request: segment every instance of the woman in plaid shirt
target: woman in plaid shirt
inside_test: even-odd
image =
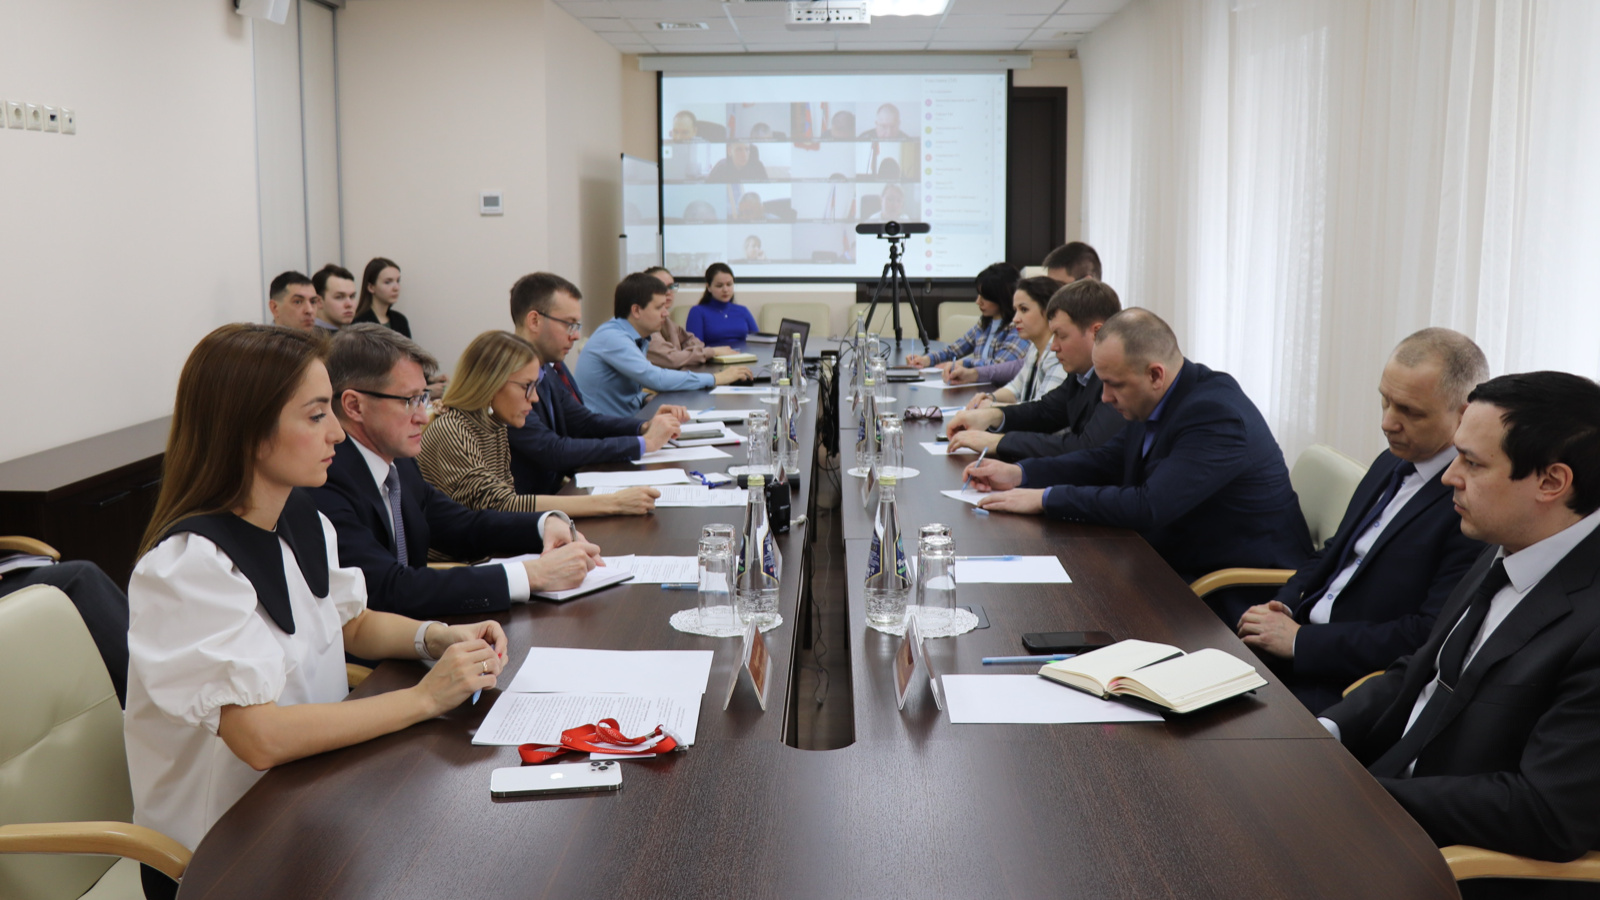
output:
[[[921,368],[935,366],[946,372],[957,366],[971,368],[1021,360],[1027,354],[1028,344],[1012,326],[1013,298],[1020,276],[1018,269],[1006,263],[995,263],[982,270],[976,278],[976,303],[981,319],[966,334],[930,356],[908,355],[907,364]]]

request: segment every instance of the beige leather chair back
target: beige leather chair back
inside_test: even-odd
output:
[[[1291,472],[1291,482],[1298,496],[1315,548],[1320,550],[1337,529],[1353,494],[1367,470],[1366,466],[1328,445],[1319,443],[1311,446],[1300,455]]]
[[[1048,274],[1048,270],[1041,265],[1023,267],[1020,272],[1022,278],[1043,277]]]
[[[944,303],[939,308],[939,339],[948,343],[959,339],[980,321],[980,316],[968,312],[971,308],[971,304]]]
[[[83,621],[67,596],[51,586],[26,587],[0,600],[0,734],[0,824],[95,820],[131,821],[132,803],[122,729],[122,713],[105,666]],[[0,896],[9,900],[51,900],[80,897],[116,861],[112,856],[0,855]]]
[[[824,338],[836,333],[832,326],[832,308],[825,302],[812,302],[775,301],[762,304],[757,312],[758,325],[763,333],[776,334],[784,318],[807,322],[811,325],[808,341],[812,338]]]
[[[867,325],[867,332],[878,334],[892,339],[894,332],[891,306],[886,298],[879,302],[873,318]],[[901,333],[904,338],[921,337],[909,305],[902,303],[900,309]],[[849,311],[848,320],[852,327],[857,317],[865,314],[871,304],[865,303],[853,303]]]
[[[669,317],[680,327],[685,326],[691,308],[698,303],[699,297],[690,297],[686,303],[682,298],[675,300]],[[685,293],[680,290],[680,294]]]

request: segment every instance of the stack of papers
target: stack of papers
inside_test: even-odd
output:
[[[958,584],[967,583],[1072,583],[1058,558],[1054,556],[1003,556],[987,558],[957,558],[955,564],[955,576]]]
[[[633,576],[633,582],[643,584],[694,584],[698,582],[698,558],[693,556],[621,556],[617,557],[604,557],[607,567],[630,572]]]
[[[646,486],[653,486],[690,483],[691,479],[683,468],[617,472],[578,472],[575,477],[575,485],[579,488]]]
[[[691,412],[691,418],[697,421],[714,421],[740,423],[745,422],[754,410],[750,409],[708,409]]]
[[[931,454],[939,456],[951,455],[960,455],[977,456],[979,452],[966,448],[961,448],[953,454],[949,453],[949,446],[948,442],[929,441],[920,443],[922,447]],[[961,492],[945,492],[948,494]]]
[[[722,458],[731,458],[730,454],[709,446],[693,446],[658,450],[644,454],[640,459],[633,461],[635,465],[645,465],[657,463],[680,462]]]
[[[741,507],[747,504],[746,492],[728,489],[715,490],[702,485],[661,485],[656,488],[662,495],[655,500],[657,508],[676,507]],[[596,494],[614,493],[624,488],[615,486],[595,487],[591,493]]]
[[[617,719],[622,731],[631,737],[646,733],[661,724],[685,747],[695,742],[701,700],[709,679],[713,651],[619,651],[534,647],[529,651],[517,673],[478,728],[472,743],[482,745],[558,744],[562,731],[609,717]]]
[[[709,422],[707,423],[694,423],[684,426],[678,438],[670,442],[673,447],[695,447],[743,443],[744,438],[730,429],[723,422]]]

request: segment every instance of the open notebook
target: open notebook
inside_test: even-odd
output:
[[[1116,696],[1133,697],[1182,714],[1195,710],[1268,684],[1253,666],[1221,650],[1207,648],[1188,654],[1170,645],[1126,639],[1100,649],[1042,666],[1038,674],[1044,677],[1103,698]]]

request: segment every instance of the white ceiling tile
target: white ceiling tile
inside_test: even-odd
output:
[[[875,27],[869,30],[859,31],[842,30],[837,33],[836,38],[842,42],[874,42],[893,41],[902,42],[921,41],[925,42],[933,38],[935,33],[932,29],[879,30]]]
[[[626,18],[646,18],[654,20],[671,19],[694,19],[723,18],[722,11],[724,5],[716,0],[610,0],[608,5],[619,15]]]
[[[935,41],[930,43],[928,49],[933,50],[956,50],[1009,51],[1015,49],[1018,41],[1005,42],[953,41]]]
[[[604,0],[559,0],[559,5],[570,14],[578,18],[616,18],[620,15]]]
[[[579,20],[586,27],[598,34],[615,33],[632,33],[634,30],[628,20],[620,19],[607,19],[586,17]]]
[[[950,15],[943,20],[941,28],[959,27],[964,28],[974,27],[988,29],[1036,28],[1049,17],[1046,13],[1031,15]]]
[[[1062,4],[1062,0],[952,0],[946,16],[974,14],[984,15],[1001,14],[1047,14],[1056,12]]]
[[[652,33],[646,37],[649,42],[659,47],[671,47],[675,48],[691,45],[724,46],[729,44],[738,45],[740,41],[739,37],[731,32],[721,33],[697,31],[672,31]]]
[[[988,41],[1017,43],[1027,39],[1034,35],[1034,29],[997,30],[985,29],[942,29],[931,39],[941,42],[955,41],[974,42],[984,42]]]
[[[1060,13],[1114,13],[1120,11],[1130,0],[1068,0]]]
[[[1068,14],[1052,16],[1045,22],[1045,28],[1054,31],[1090,31],[1097,27],[1109,18],[1108,14],[1100,13],[1096,14]]]

